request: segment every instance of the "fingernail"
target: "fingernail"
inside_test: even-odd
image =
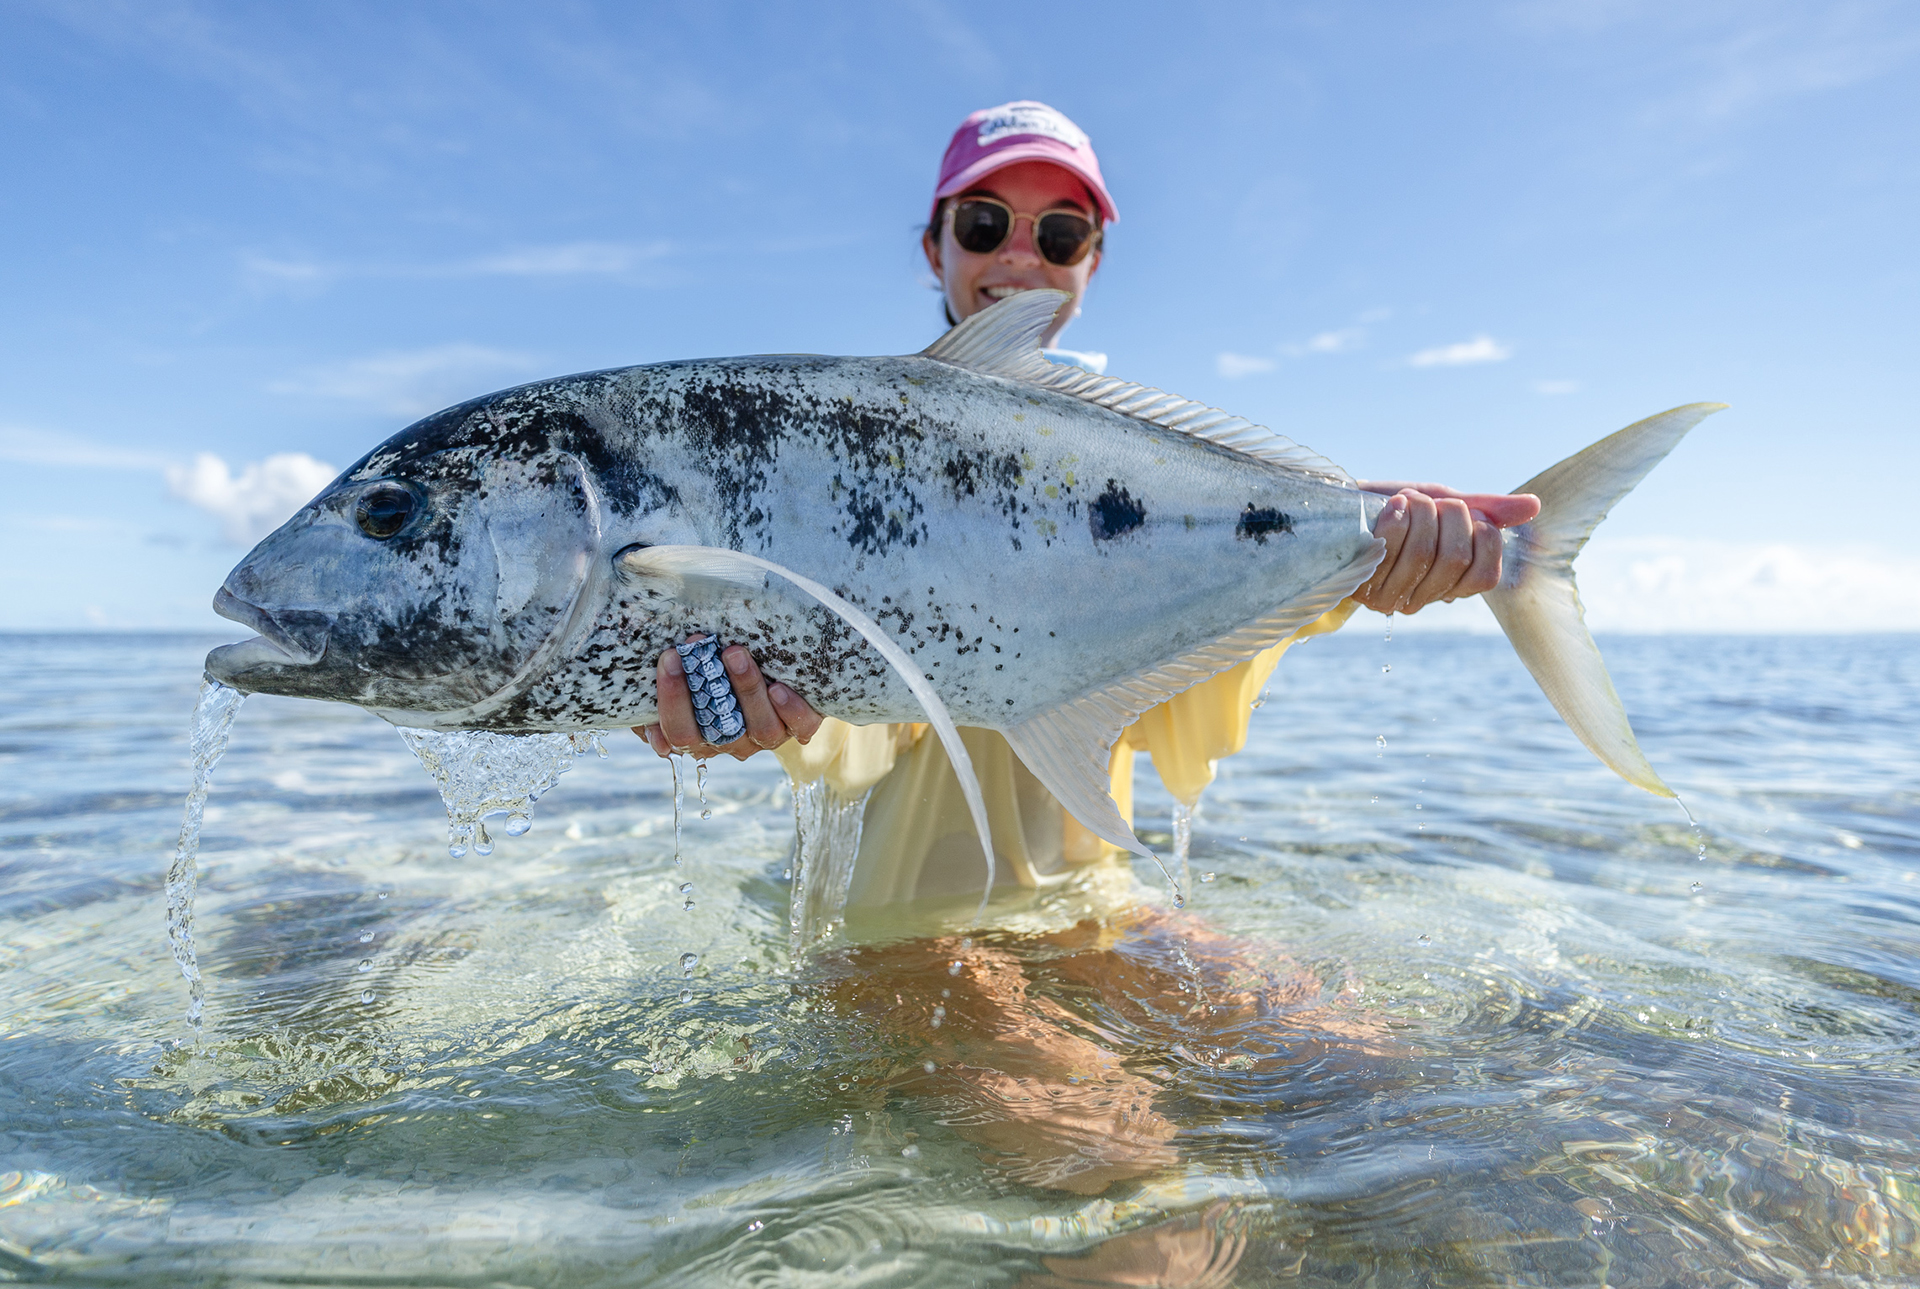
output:
[[[768,689],[769,698],[777,705],[784,705],[794,697],[792,691],[782,683],[774,682]]]
[[[684,676],[684,667],[677,650],[668,650],[663,656],[664,668],[669,675]]]
[[[1396,514],[1403,513],[1410,503],[1407,497],[1403,494],[1396,494],[1389,502],[1386,508]]]
[[[736,648],[723,655],[723,659],[726,669],[735,676],[745,675],[748,669],[750,660],[748,653],[744,648]]]
[[[1487,522],[1487,516],[1482,510],[1470,508],[1470,515],[1473,520],[1480,522]]]

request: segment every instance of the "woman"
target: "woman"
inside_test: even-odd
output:
[[[1102,916],[1043,932],[965,938],[952,930],[903,939],[902,906],[930,899],[935,914],[973,911],[985,861],[943,746],[920,725],[854,727],[822,717],[786,685],[766,680],[744,647],[731,645],[722,656],[747,721],[747,734],[723,748],[701,743],[677,652],[659,662],[660,724],[639,731],[660,755],[776,752],[797,784],[820,784],[862,820],[846,903],[849,910],[890,909],[885,932],[842,961],[825,963],[817,988],[831,1015],[858,1020],[913,1057],[887,1083],[980,1151],[984,1165],[1011,1183],[1086,1196],[1177,1169],[1176,1125],[1157,1109],[1162,1083],[1134,1066],[1138,1052],[1184,1052],[1203,1033],[1261,1035],[1260,1049],[1235,1055],[1269,1077],[1296,1067],[1323,1070],[1352,1053],[1370,1066],[1391,1048],[1342,988],[1331,992],[1276,952],[1255,957],[1192,922],[1129,909],[1130,870],[1116,852],[1076,824],[993,731],[961,731],[985,796],[1002,874],[1023,888],[1041,888],[1081,870],[1092,888],[1111,876]],[[1046,287],[1071,293],[1074,304],[1042,339],[1049,346],[1077,309],[1102,258],[1102,229],[1118,216],[1086,135],[1045,104],[1017,102],[971,115],[954,135],[943,160],[923,247],[953,325],[1020,291]],[[1492,588],[1499,579],[1499,524],[1523,522],[1538,511],[1532,497],[1463,497],[1441,487],[1365,484],[1395,496],[1375,525],[1388,550],[1376,574],[1351,598],[1286,641],[1147,712],[1116,743],[1111,766],[1113,796],[1130,817],[1134,751],[1148,751],[1172,795],[1191,806],[1213,777],[1215,761],[1243,747],[1253,699],[1292,640],[1338,628],[1359,606],[1400,613]],[[1229,1285],[1246,1246],[1225,1203],[1105,1240],[1081,1257],[1042,1259],[1049,1273],[1022,1282]],[[1054,996],[1058,989],[1100,999],[1101,1023],[1090,1024]],[[1088,361],[1053,350],[1055,361]]]
[[[639,731],[662,757],[675,748],[703,758],[723,752],[740,759],[774,748],[797,783],[824,781],[835,795],[852,802],[869,793],[847,900],[850,909],[873,908],[979,892],[986,864],[944,748],[920,726],[852,726],[822,717],[786,685],[767,682],[744,646],[732,645],[722,654],[748,726],[745,735],[722,748],[701,742],[676,652],[660,659],[660,724]],[[953,325],[1022,290],[1048,288],[1069,292],[1074,302],[1041,340],[1050,346],[1078,309],[1102,257],[1102,230],[1118,216],[1088,138],[1070,120],[1042,103],[1021,101],[974,113],[954,133],[943,159],[922,248],[942,288],[947,319]],[[1434,485],[1362,483],[1366,489],[1395,495],[1375,524],[1388,549],[1373,577],[1348,600],[1288,640],[1144,714],[1116,743],[1111,767],[1113,795],[1124,816],[1131,816],[1133,752],[1148,751],[1167,789],[1190,808],[1213,779],[1215,762],[1244,746],[1252,702],[1287,647],[1297,639],[1335,629],[1360,607],[1412,614],[1434,601],[1481,593],[1499,582],[1501,545],[1497,527],[1527,521],[1539,510],[1533,497],[1462,495]],[[985,794],[1004,879],[1033,889],[1113,852],[1064,812],[996,733],[968,729],[962,735]],[[1056,361],[1085,359],[1050,350]]]

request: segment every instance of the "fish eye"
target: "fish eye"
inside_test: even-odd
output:
[[[355,506],[355,520],[362,531],[371,538],[384,541],[399,533],[420,508],[420,500],[414,489],[395,482],[381,482],[361,495]]]

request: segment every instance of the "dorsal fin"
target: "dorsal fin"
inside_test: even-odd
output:
[[[1040,339],[1062,309],[1072,301],[1071,293],[1044,289],[1019,292],[964,320],[922,351],[920,355],[984,374],[1032,382],[1040,381],[1053,366],[1041,352]]]
[[[1169,430],[1174,430],[1324,482],[1351,487],[1354,481],[1341,467],[1272,430],[1226,412],[1152,388],[1047,361],[1040,349],[1040,338],[1072,295],[1055,290],[1031,290],[1018,293],[958,324],[920,355],[987,375],[1034,384]]]

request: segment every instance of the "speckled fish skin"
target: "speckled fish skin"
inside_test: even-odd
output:
[[[767,356],[657,364],[542,381],[455,406],[405,429],[359,461],[232,571],[216,607],[267,636],[213,651],[209,672],[241,689],[353,702],[405,725],[539,732],[654,721],[656,659],[695,631],[747,644],[769,677],[786,681],[824,713],[861,723],[923,719],[921,706],[876,651],[834,614],[773,578],[763,585],[629,573],[618,557],[637,546],[716,546],[756,554],[827,584],[885,626],[931,680],[959,724],[1001,729],[1217,638],[1262,616],[1361,556],[1382,501],[1050,390],[923,357]],[[353,517],[356,500],[387,479],[409,480],[427,504],[399,534],[382,542],[362,534]]]

